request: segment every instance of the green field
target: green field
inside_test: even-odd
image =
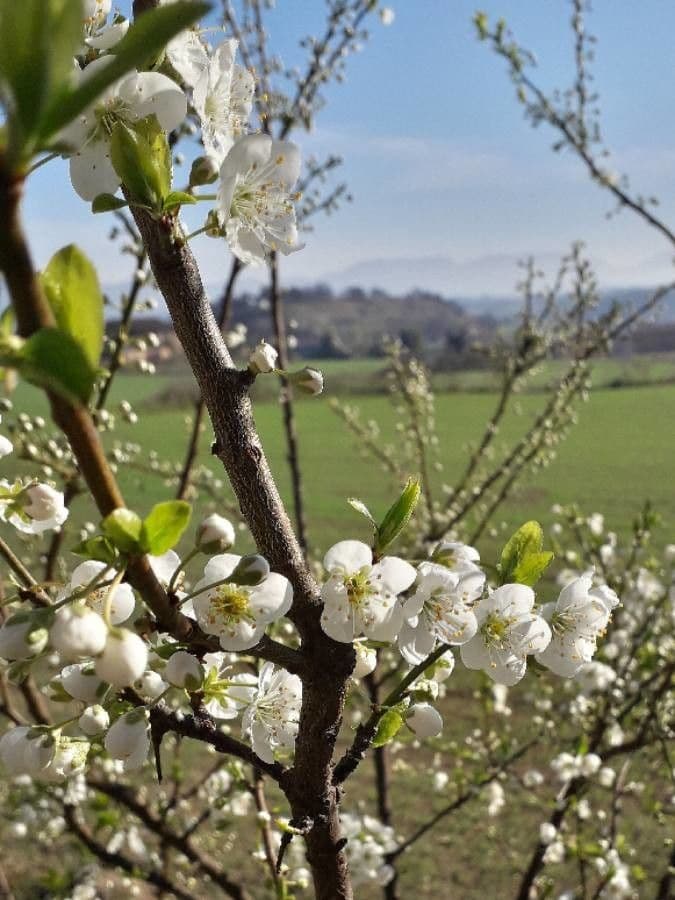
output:
[[[640,387],[597,388],[588,403],[579,406],[579,423],[561,445],[557,459],[544,471],[526,476],[516,494],[503,506],[497,521],[509,528],[532,516],[550,523],[553,503],[579,502],[585,512],[603,511],[609,528],[625,533],[644,499],[650,499],[669,526],[675,521],[675,493],[672,487],[672,446],[675,435],[675,385],[659,383]],[[296,411],[311,545],[319,552],[343,536],[365,536],[365,525],[346,503],[346,497],[359,496],[377,511],[383,509],[393,494],[389,478],[373,460],[364,458],[346,427],[329,406],[334,384],[374,377],[383,364],[378,359],[358,362],[333,362],[325,367],[327,389],[323,397],[298,401]],[[138,425],[121,424],[105,437],[106,444],[127,440],[157,451],[162,460],[182,459],[189,428],[189,383],[180,377],[121,375],[114,388],[110,409],[126,397],[139,413]],[[437,492],[443,482],[453,484],[466,462],[469,443],[477,438],[497,399],[481,385],[482,390],[439,392],[436,403],[439,456],[444,472],[436,477]],[[255,405],[255,415],[264,445],[284,498],[290,495],[280,410],[276,402],[262,398]],[[119,475],[129,505],[144,509],[170,494],[161,477],[123,465]],[[363,395],[348,401],[360,409],[363,421],[373,418],[380,422],[383,444],[396,442],[395,415],[387,394]],[[502,448],[524,431],[545,400],[538,390],[519,397],[522,413],[506,418],[495,445]],[[47,413],[39,391],[23,384],[13,397],[15,411]],[[660,381],[675,361],[638,358],[627,374],[646,373]],[[618,373],[618,361],[602,360],[594,381],[606,385]],[[201,460],[220,476],[220,463],[209,454],[209,432],[203,436]],[[97,518],[85,500],[79,500],[74,519]],[[6,476],[15,466],[10,457],[2,462]],[[465,373],[466,378],[487,378],[487,373]],[[233,500],[223,478],[223,497]],[[537,377],[551,379],[551,367]],[[661,542],[668,540],[666,527]]]
[[[613,389],[606,386],[617,373],[616,361],[602,361],[595,382],[603,384],[579,410],[579,423],[561,447],[556,462],[535,477],[528,477],[498,516],[508,529],[533,516],[550,524],[552,504],[577,501],[586,512],[603,511],[609,528],[625,533],[645,498],[650,498],[665,520],[656,544],[671,542],[675,510],[672,445],[675,434],[675,385],[661,384]],[[378,375],[381,361],[324,365],[328,385],[324,397],[299,401],[296,408],[311,544],[318,554],[340,537],[368,537],[364,521],[345,503],[348,496],[359,496],[379,513],[393,496],[390,482],[372,461],[363,459],[352,438],[329,405],[333,384],[353,384]],[[495,824],[486,828],[483,797],[447,821],[401,860],[401,896],[435,900],[441,896],[476,897],[475,858],[490,860],[480,874],[480,896],[512,896],[525,851],[536,837],[541,812],[516,792]],[[122,425],[103,438],[109,446],[118,441],[132,441],[168,460],[182,458],[188,431],[189,385],[181,377],[123,375],[117,380],[110,409],[125,397],[133,403],[141,418],[136,425]],[[443,478],[451,484],[467,460],[467,444],[478,436],[497,399],[485,390],[487,373],[462,373],[475,389],[439,393],[436,408]],[[444,802],[433,789],[431,750],[406,748],[394,760],[401,772],[393,788],[396,831],[406,835]],[[460,739],[472,726],[487,730],[494,726],[476,699],[477,677],[461,670],[454,676],[441,708],[446,720],[445,740]],[[279,406],[265,399],[256,403],[255,414],[266,450],[285,498],[290,492]],[[123,465],[118,473],[129,504],[142,512],[171,493],[160,477]],[[663,865],[662,831],[652,825],[642,837],[638,832],[643,819],[637,814],[625,817],[626,826],[653,874]],[[385,444],[396,439],[393,409],[386,394],[362,394],[349,400],[362,409],[362,419],[378,418]],[[496,444],[505,445],[522,432],[545,399],[536,390],[519,398],[523,415],[507,417]],[[36,879],[43,877],[46,869],[59,870],[63,865],[47,856],[30,876],[25,872],[21,846],[10,845],[16,870],[11,872],[13,882],[26,885],[18,897],[36,896]],[[346,808],[371,803],[373,795],[370,765],[364,764],[347,794]],[[44,400],[37,390],[22,385],[13,397],[14,412],[47,414]],[[526,689],[513,692],[514,720],[529,728],[529,694]],[[233,855],[233,863],[256,884],[259,874],[243,847]],[[649,371],[660,382],[673,361],[651,360],[647,366],[631,368],[629,373]],[[87,502],[79,499],[72,516],[76,522],[98,518]],[[204,434],[201,461],[220,474],[220,463],[209,454],[210,434]],[[17,465],[10,456],[2,461],[4,477],[11,476]],[[382,897],[379,889],[359,889],[361,900]],[[538,749],[521,766],[544,766]],[[481,548],[488,558],[496,542],[486,538]],[[551,378],[553,367],[547,368],[537,379]],[[232,499],[223,477],[223,498]],[[261,884],[254,896],[269,896]],[[2,424],[3,431],[14,414],[9,412]],[[217,854],[219,837],[216,833],[212,850]],[[511,839],[522,834],[522,844]]]

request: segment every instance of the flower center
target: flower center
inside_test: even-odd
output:
[[[97,124],[96,133],[102,137],[110,137],[116,123],[122,121],[126,121],[126,115],[127,110],[123,101],[117,97],[113,97],[100,104],[95,110],[95,116]]]
[[[358,606],[369,596],[373,593],[373,589],[369,581],[367,573],[361,571],[356,573],[351,574],[345,577],[343,583],[347,592],[349,603],[353,606]]]
[[[511,626],[516,620],[512,618],[502,618],[495,612],[488,615],[481,628],[481,633],[487,646],[499,649],[503,649],[505,646],[509,630]]]
[[[229,622],[238,622],[244,619],[253,619],[249,606],[249,593],[246,589],[236,585],[226,584],[220,586],[214,593],[210,600],[210,614],[209,618],[212,622],[216,617]]]

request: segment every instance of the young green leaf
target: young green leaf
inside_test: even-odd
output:
[[[28,381],[59,394],[75,404],[86,404],[89,399],[97,373],[86,356],[82,348],[70,335],[59,329],[53,328],[44,328],[34,333],[31,337],[24,341],[13,340],[9,346],[5,340],[0,351],[0,364],[16,369]]]
[[[4,339],[9,337],[14,333],[16,318],[13,307],[10,305],[5,308],[0,316],[0,339]]]
[[[378,722],[376,733],[371,746],[375,748],[381,747],[391,742],[400,730],[404,723],[404,718],[401,709],[397,706],[389,709],[382,715]]]
[[[197,200],[193,195],[182,191],[172,191],[165,197],[163,207],[164,212],[171,212],[177,209],[182,205],[189,205],[196,204]]]
[[[396,539],[407,525],[418,502],[421,492],[419,478],[410,478],[400,496],[388,511],[377,530],[375,546],[376,555],[381,556]]]
[[[43,145],[47,144],[54,135],[93,102],[111,85],[133,69],[142,69],[159,55],[171,39],[194,23],[209,11],[211,4],[190,0],[180,0],[146,12],[133,23],[125,36],[115,47],[109,63],[84,81],[76,88],[64,87],[49,105],[41,124],[40,132]],[[59,1],[74,7],[79,5],[69,0]],[[43,0],[30,0],[40,5]],[[73,61],[71,52],[69,62]]]
[[[532,586],[538,581],[552,560],[554,555],[549,551],[543,551],[544,534],[539,522],[529,521],[519,528],[512,536],[506,544],[502,552],[498,568],[500,579],[500,584],[517,583]]]
[[[41,276],[42,287],[54,314],[59,328],[70,335],[79,345],[93,368],[98,367],[103,344],[104,323],[103,318],[103,300],[96,270],[86,256],[74,245],[68,245],[57,252],[51,259]]]
[[[188,525],[191,515],[191,505],[184,501],[175,500],[156,504],[143,522],[140,537],[140,541],[144,551],[156,555],[160,555],[171,549],[177,544]]]
[[[126,207],[128,205],[127,201],[117,197],[113,194],[103,193],[95,197],[92,203],[92,214],[103,213]]]
[[[140,517],[131,510],[124,508],[118,508],[108,515],[102,522],[101,526],[104,534],[118,550],[124,553],[137,554],[143,552],[141,548],[141,535],[143,523]]]
[[[112,566],[117,559],[117,555],[113,543],[105,537],[99,535],[82,541],[72,548],[71,552],[86,559],[99,561]]]
[[[131,196],[132,201],[142,206],[146,206],[159,213],[163,211],[165,197],[169,194],[171,186],[171,155],[167,138],[155,115],[137,121],[131,126],[124,122],[117,122],[113,128],[110,146],[112,164],[116,172]]]

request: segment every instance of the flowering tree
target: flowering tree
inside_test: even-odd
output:
[[[256,896],[255,877],[239,878],[215,840],[219,821],[255,809],[261,860],[274,895],[287,899],[311,883],[317,898],[348,898],[367,881],[381,884],[387,897],[397,897],[397,860],[441,821],[486,791],[489,817],[500,812],[508,777],[527,790],[543,818],[521,870],[518,897],[544,896],[551,885],[541,870],[576,855],[584,897],[632,896],[632,878],[618,828],[630,759],[640,750],[657,769],[672,726],[671,556],[662,564],[646,556],[652,513],[641,516],[626,557],[596,515],[587,520],[576,510],[559,511],[581,550],[566,548],[562,523],[550,550],[537,522],[525,522],[490,565],[473,546],[523,470],[539,461],[571,417],[571,401],[584,391],[587,361],[658,300],[665,287],[638,310],[591,317],[596,288],[576,247],[540,312],[532,311],[532,278],[526,279],[526,309],[513,345],[499,347],[504,379],[499,405],[446,507],[435,498],[429,469],[434,407],[422,367],[393,347],[392,379],[409,420],[417,478],[400,478],[409,461],[378,452],[399,483],[382,518],[354,499],[372,540],[342,539],[314,565],[288,519],[255,429],[249,392],[257,379],[276,375],[309,395],[322,392],[323,376],[313,368],[288,373],[276,257],[299,250],[298,222],[332,199],[301,205],[299,192],[333,166],[313,164],[305,175],[290,131],[311,121],[321,85],[339,66],[377,2],[330,0],[326,36],[312,43],[310,67],[289,97],[271,87],[277,64],[267,56],[260,2],[246,3],[243,23],[224,5],[232,35],[210,46],[198,24],[209,8],[201,2],[135,0],[133,23],[113,16],[106,0],[0,2],[0,91],[5,119],[0,141],[0,264],[12,302],[1,323],[1,364],[45,390],[60,436],[44,449],[20,441],[35,469],[26,478],[0,482],[1,552],[6,564],[0,633],[0,709],[10,725],[0,739],[0,760],[17,793],[8,800],[19,834],[28,825],[16,811],[33,807],[35,828],[75,836],[105,867],[120,870],[166,894],[189,898],[215,892],[237,898]],[[128,509],[101,439],[108,395],[147,260],[202,396],[177,492],[148,510]],[[506,692],[535,667],[541,683],[534,734],[503,727],[466,735],[466,754],[436,767],[434,786],[441,792],[452,778],[453,797],[405,838],[392,827],[387,752],[406,730],[419,742],[446,750],[437,703],[456,664],[455,657],[492,686],[480,702],[492,715],[506,717]],[[115,214],[133,242],[134,276],[119,332],[102,373],[103,302],[94,265],[73,245],[57,252],[43,272],[35,271],[21,217],[22,194],[32,172],[57,154],[68,158],[73,189],[99,214]],[[237,368],[203,287],[189,239],[202,231],[227,244],[234,257],[225,300],[242,265],[270,265],[278,348],[261,342]],[[584,34],[576,4],[578,107],[561,113],[523,74],[523,51],[479,15],[478,33],[506,58],[532,117],[555,125],[603,185],[672,241],[670,230],[595,163],[586,126]],[[571,352],[570,370],[548,399],[535,425],[511,449],[497,471],[484,470],[493,436],[517,385],[546,356],[562,346]],[[197,514],[194,537],[184,554],[193,509],[188,494],[203,407],[215,432],[212,452],[222,462],[257,553],[235,555],[235,526],[219,513]],[[91,494],[102,520],[73,551],[85,560],[74,566],[60,540],[72,501],[81,491]],[[376,759],[378,819],[349,810],[350,782],[367,754]],[[173,148],[196,125],[202,149],[184,190],[173,184]],[[538,768],[521,766],[560,732],[550,764],[560,785],[552,804]],[[52,534],[43,572],[11,548],[14,537]],[[607,834],[590,836],[588,795],[597,788],[611,809]],[[557,599],[539,585],[555,551],[569,562]],[[204,223],[190,236],[181,224],[180,210],[205,203]],[[556,303],[568,271],[576,278],[575,303],[563,312]],[[294,471],[298,465],[288,393],[285,423]],[[113,819],[95,818],[101,796],[116,804]],[[343,413],[366,445],[378,446],[350,413]],[[182,739],[190,739],[189,778],[181,772]],[[609,631],[602,662],[594,660],[600,637]],[[303,532],[299,484],[295,478],[296,517]],[[658,889],[667,897],[671,878],[665,869]],[[284,815],[272,820],[267,791]],[[3,436],[0,454],[12,453],[12,443]],[[63,492],[47,482],[61,476]]]

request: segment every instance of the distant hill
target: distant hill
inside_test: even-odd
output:
[[[476,343],[489,345],[499,331],[511,327],[520,306],[518,299],[506,298],[498,308],[499,315],[483,312],[477,303],[460,303],[426,291],[411,291],[397,296],[378,289],[348,288],[336,294],[327,284],[284,290],[284,308],[290,344],[300,356],[307,358],[354,358],[381,355],[384,337],[398,338],[413,352],[429,360],[442,361],[444,367],[459,368],[484,364],[484,357],[473,349]],[[262,338],[273,340],[270,305],[266,288],[252,292],[242,292],[235,297],[229,326],[245,325],[247,333],[246,343],[250,346]],[[675,348],[675,328],[667,328],[667,317],[675,322],[675,298],[671,297],[665,313],[660,314],[655,323],[642,322],[638,331],[618,346],[616,352],[668,351]],[[182,354],[166,317],[139,316],[134,322],[134,331],[139,334],[152,330],[162,333],[165,339],[157,353],[159,362],[180,358]],[[600,303],[599,312],[604,312],[615,299],[637,306],[650,294],[646,289],[606,293]]]

